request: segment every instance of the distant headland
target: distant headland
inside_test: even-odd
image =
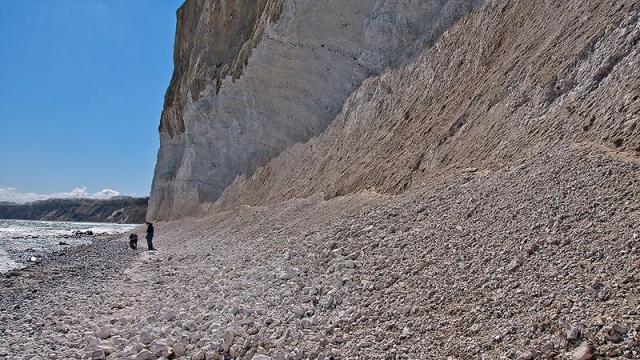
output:
[[[51,199],[22,204],[6,202],[0,203],[0,218],[5,219],[37,220],[46,221],[64,221],[97,222],[132,224],[144,223],[148,204],[148,197],[140,198],[121,196],[107,200],[87,199]]]

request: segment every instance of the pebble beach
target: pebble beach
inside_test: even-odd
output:
[[[371,192],[325,200],[318,196],[265,207],[244,207],[199,218],[156,224],[155,251],[147,251],[143,238],[137,251],[128,248],[126,237],[100,240],[59,252],[32,266],[0,278],[0,359],[519,359],[640,359],[640,261],[639,216],[640,164],[587,148],[560,148],[524,162],[517,167],[494,169],[463,169],[438,183],[394,197]]]

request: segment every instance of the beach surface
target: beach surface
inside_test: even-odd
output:
[[[640,359],[640,228],[640,165],[623,154],[609,154],[587,146],[555,149],[510,168],[464,169],[432,185],[394,197],[369,192],[324,201],[321,196],[264,207],[245,207],[200,218],[156,224],[155,251],[147,251],[142,236],[138,251],[130,250],[124,237],[69,249],[0,280],[0,357],[10,359],[88,358],[129,359],[401,359],[587,359],[591,358]]]

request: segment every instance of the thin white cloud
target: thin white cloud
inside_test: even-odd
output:
[[[0,188],[0,202],[24,203],[55,198],[61,198],[76,199],[80,198],[97,199],[108,199],[121,195],[119,192],[111,189],[104,189],[98,192],[92,194],[88,192],[86,187],[75,188],[68,192],[62,192],[50,194],[24,193],[19,192],[17,188],[10,187],[8,188]]]

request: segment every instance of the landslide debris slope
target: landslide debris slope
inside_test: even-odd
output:
[[[514,168],[465,172],[442,180],[437,184],[390,197],[367,192],[324,200],[316,196],[267,206],[243,207],[202,217],[157,224],[154,252],[142,251],[141,259],[123,271],[122,263],[134,255],[124,240],[98,244],[33,267],[23,275],[0,280],[0,355],[12,359],[41,358],[146,359],[476,359],[640,359],[640,267],[639,209],[640,167],[636,157],[623,153],[611,154],[590,146],[557,147]]]
[[[346,101],[341,112],[324,133],[303,144],[296,144],[251,177],[241,177],[227,190],[218,204],[265,204],[322,192],[328,198],[367,189],[387,193],[399,193],[408,188],[429,182],[441,174],[468,167],[499,168],[539,154],[558,144],[592,142],[613,149],[640,153],[639,121],[640,107],[638,1],[607,3],[596,1],[492,1],[458,22],[410,65],[366,80]]]
[[[179,338],[194,349],[187,354],[222,354],[241,359],[588,359],[593,358],[640,359],[640,240],[638,228],[639,219],[640,165],[635,157],[613,156],[590,146],[557,147],[516,167],[489,171],[468,171],[431,186],[392,196],[362,193],[325,200],[313,197],[262,207],[244,207],[195,220],[170,223],[160,229],[159,246],[166,250],[156,262],[142,265],[141,271],[157,282],[153,289],[142,289],[140,296],[155,305],[154,319],[175,315],[169,322],[147,323],[146,314],[137,316],[135,328],[167,343]],[[143,299],[139,309],[126,309],[122,315],[142,313],[148,302]]]

